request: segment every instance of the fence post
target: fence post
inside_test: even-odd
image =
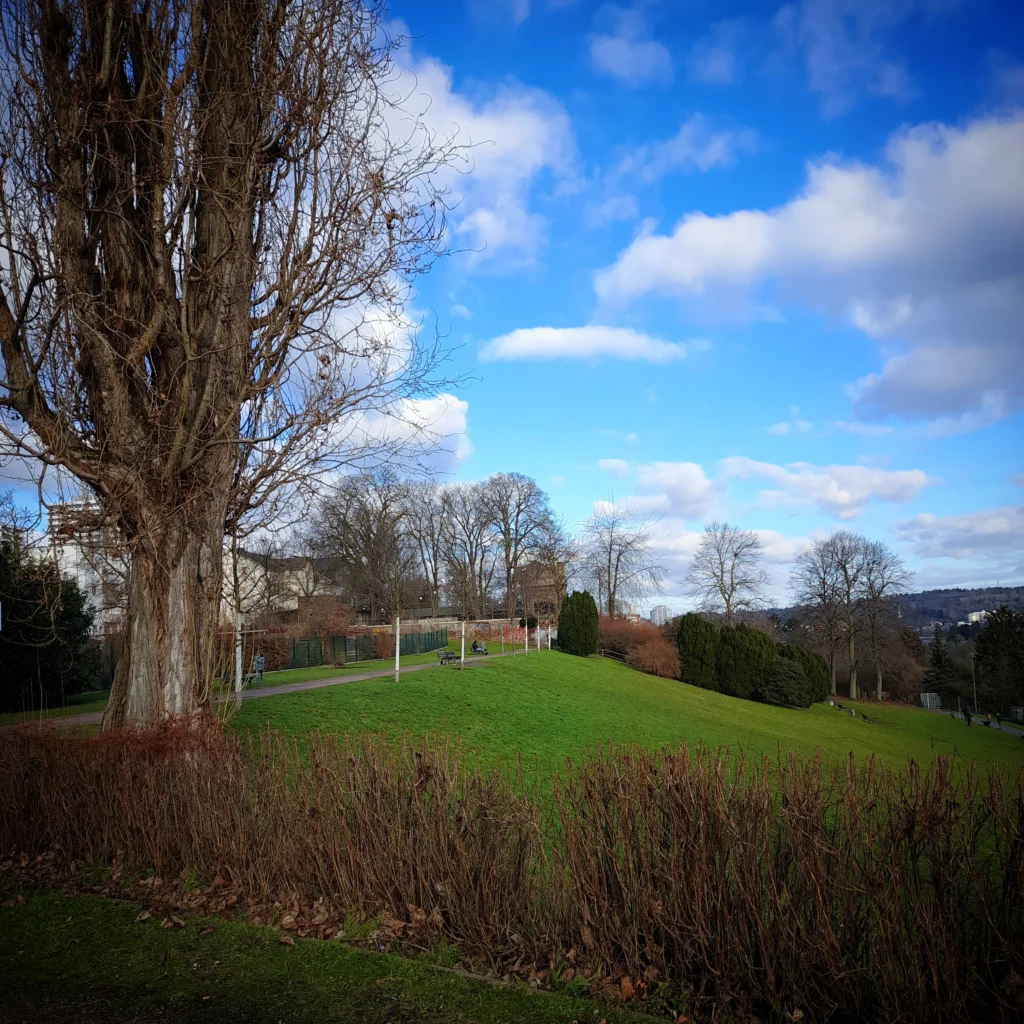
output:
[[[551,650],[551,629],[550,624],[547,628],[547,648],[550,653]]]
[[[464,668],[465,658],[465,620],[463,620],[461,624],[461,646],[460,665],[460,669]]]
[[[234,690],[236,695],[235,700],[236,706],[240,706],[241,699],[240,695],[243,687],[243,642],[241,630],[241,618],[240,609],[236,608],[235,613],[235,640],[234,663]]]
[[[537,650],[539,654],[541,647],[541,631],[540,627],[539,620],[536,629],[536,634]]]
[[[502,623],[501,630],[501,653],[504,654],[504,627]]]
[[[400,617],[396,614],[395,625],[395,659],[394,680],[396,684],[399,682],[400,670],[400,648],[401,644],[400,623]]]

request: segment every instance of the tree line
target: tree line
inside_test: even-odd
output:
[[[881,699],[884,688],[884,674],[894,639],[903,633],[896,596],[908,586],[912,577],[901,557],[884,544],[848,530],[837,530],[828,537],[814,541],[794,562],[789,581],[796,601],[802,608],[802,619],[789,627],[800,631],[802,643],[822,653],[829,667],[831,693],[837,693],[837,669],[844,658],[849,677],[849,696],[855,700],[861,692],[858,675],[865,646],[874,666],[876,698]],[[698,598],[703,611],[721,613],[727,627],[732,627],[738,616],[763,606],[763,593],[770,580],[762,566],[763,546],[756,532],[718,521],[708,524],[690,568],[688,579],[690,594]]]

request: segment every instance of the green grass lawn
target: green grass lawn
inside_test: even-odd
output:
[[[450,966],[458,960],[451,947],[426,955],[421,962],[350,948],[341,943],[299,939],[295,948],[279,944],[277,933],[232,920],[187,918],[183,928],[161,929],[159,913],[143,924],[135,921],[141,907],[92,896],[71,896],[52,891],[26,891],[24,902],[9,906],[13,892],[3,893],[0,908],[0,977],[4,978],[2,1014],[16,1007],[25,1008],[28,1021],[35,1006],[47,1007],[55,997],[61,1007],[73,1008],[84,1001],[88,1021],[149,1020],[148,1011],[175,1011],[159,1019],[302,1022],[321,1022],[383,1024],[390,1022],[517,1022],[521,1024],[565,1024],[576,1019],[594,1024],[601,1018],[623,1024],[641,1019],[634,1014],[564,992],[534,994],[522,987],[497,987],[429,967],[432,962]],[[214,931],[204,936],[201,931],[212,924]]]
[[[444,668],[409,674],[397,685],[390,679],[372,680],[246,702],[233,720],[237,729],[259,729],[270,725],[298,735],[314,730],[339,733],[372,730],[393,734],[457,733],[485,764],[507,764],[518,750],[547,771],[587,747],[609,741],[632,742],[653,748],[682,742],[738,748],[775,757],[778,748],[808,756],[819,748],[828,758],[845,758],[851,750],[858,759],[874,754],[890,765],[903,765],[908,757],[929,765],[937,753],[949,754],[959,762],[1024,764],[1024,743],[1015,736],[950,720],[948,716],[917,709],[858,705],[873,720],[869,723],[821,704],[803,712],[768,706],[649,676],[609,660],[581,659],[554,652],[475,662],[467,672]]]
[[[264,687],[356,674],[393,670],[394,662],[393,657],[389,659],[380,659],[357,662],[341,666],[325,666],[282,670],[265,673],[262,685]],[[405,656],[400,659],[403,666],[437,663],[437,651]],[[449,645],[449,650],[457,650],[453,645]],[[467,660],[469,655],[467,646]]]
[[[20,722],[62,717],[105,710],[109,691],[97,691],[92,693],[80,694],[70,697],[67,705],[38,711],[20,712],[0,714],[0,726],[20,723]]]

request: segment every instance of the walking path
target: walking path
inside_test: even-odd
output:
[[[1003,720],[1000,726],[993,717],[990,727],[995,730],[1006,732],[1019,737],[1024,735],[1024,730],[1015,725]],[[927,709],[937,714],[949,715],[958,720],[965,720],[965,716],[961,713],[957,712],[952,712],[945,709],[933,709]],[[986,728],[984,715],[972,714],[972,725],[977,726],[983,729]]]
[[[242,691],[241,697],[243,701],[337,685],[359,682],[379,678],[393,677],[394,669],[388,669],[362,673],[356,673],[287,684],[246,689]],[[48,724],[52,722],[56,728],[71,728],[100,724],[104,713],[100,711],[47,719],[43,720]],[[521,650],[490,654],[483,656],[467,656],[466,664],[479,663],[485,658],[509,657],[514,654],[523,655]],[[435,661],[400,668],[400,674],[405,674],[440,667]],[[0,726],[0,728],[14,728],[27,723],[23,722],[15,725]],[[449,667],[458,667],[458,662]],[[531,655],[538,652],[531,650]]]

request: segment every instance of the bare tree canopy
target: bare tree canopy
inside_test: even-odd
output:
[[[876,617],[881,611],[880,602],[902,584],[897,580],[904,579],[901,561],[881,545],[874,544],[862,535],[840,529],[825,539],[814,542],[809,550],[796,561],[792,581],[797,599],[808,607],[812,617],[827,634],[833,661],[833,690],[835,678],[834,655],[841,642],[845,642],[850,676],[849,693],[851,700],[858,697],[858,672],[857,641],[863,631],[866,619],[870,627],[872,620],[868,605],[874,600]],[[869,591],[877,596],[868,600]],[[872,568],[872,560],[878,563]]]
[[[737,611],[755,608],[770,579],[760,566],[763,550],[758,534],[723,522],[713,521],[705,526],[703,537],[689,569],[688,582],[690,594],[700,599],[702,609],[708,611],[723,611],[730,626]]]
[[[796,602],[807,610],[812,643],[828,659],[831,676],[831,692],[836,695],[837,655],[842,636],[842,612],[837,568],[827,541],[821,540],[812,543],[811,547],[795,560],[790,579],[790,585]]]
[[[667,570],[657,561],[654,553],[653,532],[657,520],[649,516],[642,516],[633,508],[610,501],[598,503],[584,527],[583,556],[585,571],[598,595],[598,608],[611,616],[621,614],[623,605],[631,599],[640,599],[654,593],[661,593],[668,578]]]
[[[516,608],[516,573],[549,525],[552,515],[546,494],[533,479],[520,473],[496,473],[485,482],[483,493],[484,505],[502,553],[506,592],[506,614],[511,620]]]
[[[332,495],[323,500],[314,518],[310,546],[318,555],[337,558],[347,584],[355,600],[366,604],[371,621],[389,620],[400,613],[419,565],[418,553],[407,522],[410,514],[409,486],[389,468],[385,467],[371,472],[345,477]]]
[[[891,598],[910,585],[912,575],[907,569],[901,557],[882,542],[866,541],[863,547],[863,566],[861,584],[864,612],[867,619],[869,641],[876,674],[876,699],[881,700],[883,692],[883,671],[884,653],[888,636],[897,624],[895,609]]]
[[[0,431],[11,448],[75,475],[122,533],[130,555],[128,632],[105,719],[106,726],[191,714],[207,701],[225,529],[237,533],[239,521],[324,460],[345,463],[388,441],[367,416],[400,415],[401,401],[428,385],[433,363],[402,316],[410,278],[426,269],[444,244],[443,197],[433,185],[435,173],[456,155],[450,139],[430,139],[392,96],[393,44],[382,31],[383,9],[372,0],[1,0],[4,56],[0,137]]]

